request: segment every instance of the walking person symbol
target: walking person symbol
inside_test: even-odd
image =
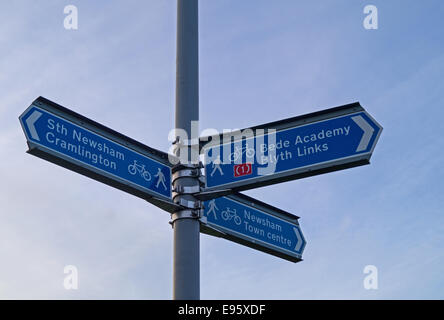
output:
[[[156,175],[154,176],[158,178],[156,186],[156,188],[159,188],[159,185],[161,182],[165,190],[167,190],[167,187],[165,183],[165,177],[163,173],[161,172],[161,168],[158,168],[158,171]]]
[[[207,216],[209,216],[211,212],[213,212],[215,220],[217,220],[217,218],[216,211],[214,210],[218,210],[218,209],[215,202],[217,200],[213,199],[209,202],[209,209],[207,213]]]
[[[219,170],[220,174],[220,175],[224,175],[224,174],[220,166],[221,162],[219,155],[212,163],[212,167],[213,169],[210,175],[212,177],[216,171],[217,170]]]

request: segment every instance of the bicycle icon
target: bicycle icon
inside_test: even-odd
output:
[[[145,169],[145,165],[143,165],[137,164],[137,160],[134,160],[134,163],[129,165],[128,168],[128,172],[132,175],[136,175],[138,171],[138,173],[147,181],[150,181],[151,179],[151,175],[149,171]]]
[[[238,225],[240,225],[242,222],[241,217],[236,213],[236,209],[229,210],[231,209],[229,208],[227,208],[227,209],[221,212],[221,217],[222,215],[223,220],[228,221],[232,220],[234,217],[234,222]]]
[[[237,160],[242,157],[243,154],[246,154],[247,158],[251,158],[254,157],[255,153],[255,149],[253,148],[249,148],[248,146],[242,147],[234,146],[235,149],[233,153],[230,154],[229,158],[231,162],[235,162]]]

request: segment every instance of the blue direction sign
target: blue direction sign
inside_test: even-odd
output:
[[[220,236],[245,245],[280,257],[295,262],[300,261],[305,247],[306,243],[298,222],[298,217],[247,196],[238,193],[210,200],[204,202],[204,211],[201,219],[204,233]]]
[[[206,190],[231,189],[238,191],[266,185],[352,167],[368,163],[383,128],[359,105],[359,103],[348,105],[240,131],[233,135],[213,136],[210,143],[202,146],[205,156]],[[200,140],[208,140],[208,137]]]
[[[148,147],[59,105],[58,105],[40,96],[19,118],[30,148],[28,152],[108,184],[146,199],[157,199],[171,202],[171,168],[169,164],[167,155],[157,150]]]

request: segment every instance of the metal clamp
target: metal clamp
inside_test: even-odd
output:
[[[178,145],[179,147],[184,146],[196,146],[200,144],[199,142],[199,138],[189,139],[180,139],[180,136],[177,136],[175,140],[171,143],[174,145]]]
[[[181,210],[171,214],[171,221],[169,222],[173,227],[173,225],[176,220],[183,219],[199,219],[200,217],[200,215],[199,210],[194,210],[184,209],[186,210]]]
[[[173,200],[176,196],[185,194],[188,195],[194,195],[200,193],[201,189],[199,185],[191,186],[183,186],[179,185],[175,187],[174,187],[172,191]]]
[[[177,171],[172,174],[172,182],[174,183],[177,179],[184,178],[188,178],[192,177],[193,178],[198,178],[200,175],[200,170],[198,169],[186,169],[178,171]]]
[[[175,156],[179,156],[180,154],[180,150],[184,148],[198,149],[200,145],[199,142],[199,138],[191,139],[181,139],[178,135],[175,140],[175,141],[172,142],[173,148],[172,152],[173,152]]]
[[[187,200],[182,198],[181,198],[177,201],[176,202],[174,198],[174,203],[179,205],[185,208],[189,209],[193,209],[195,210],[200,209],[202,202],[198,200],[196,201]]]
[[[197,186],[176,186],[173,190],[174,192],[178,192],[182,194],[195,194],[200,192],[200,187],[196,185]]]
[[[192,163],[190,164],[185,164],[179,163],[173,166],[172,169],[172,173],[173,173],[187,169],[191,169],[191,170],[195,169],[199,169],[203,168],[203,164],[200,162],[197,164]]]

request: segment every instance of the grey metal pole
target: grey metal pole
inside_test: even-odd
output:
[[[176,97],[175,124],[176,128],[185,130],[190,140],[179,148],[179,152],[188,151],[188,163],[198,163],[198,159],[191,159],[197,155],[192,153],[190,143],[192,137],[191,122],[199,120],[199,90],[198,67],[198,0],[178,0],[177,15],[177,50],[176,73]],[[174,230],[173,283],[173,299],[178,300],[200,300],[200,228],[199,221],[196,216],[196,211],[191,209],[177,211],[172,216],[172,223]],[[197,203],[191,192],[184,192],[184,190],[194,190],[199,187],[199,178],[189,172],[197,173],[196,169],[191,170],[185,166],[175,176],[180,178],[173,179],[173,187],[177,192],[174,197],[174,202],[185,203]]]

